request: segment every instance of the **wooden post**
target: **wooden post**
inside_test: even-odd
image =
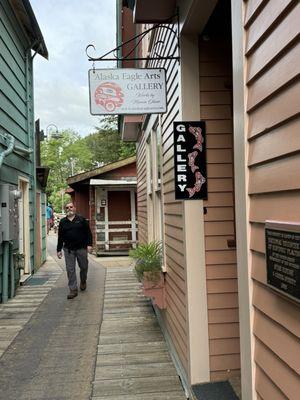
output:
[[[130,192],[131,211],[131,218],[132,236],[132,247],[135,248],[136,248],[136,242],[137,238],[136,231],[136,214],[135,195],[135,189],[132,189]]]

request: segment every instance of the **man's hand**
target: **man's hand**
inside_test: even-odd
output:
[[[90,253],[91,255],[92,251],[92,246],[87,246],[87,250],[89,254]]]
[[[58,251],[60,252],[57,252],[57,256],[60,260],[62,257],[62,251]]]

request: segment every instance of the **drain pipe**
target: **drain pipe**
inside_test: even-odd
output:
[[[24,156],[29,156],[32,152],[33,154],[33,149],[31,148],[25,148],[15,145],[14,146],[13,151],[20,154]]]
[[[10,258],[10,298],[13,298],[15,294],[15,272],[13,258],[13,241],[9,242]]]
[[[7,134],[5,137],[6,141],[9,137],[10,141],[9,144],[6,150],[3,151],[0,155],[0,168],[1,168],[5,157],[13,152],[15,144],[15,140],[13,136]]]
[[[8,280],[9,252],[9,243],[8,241],[4,241],[3,244],[3,260],[2,279],[2,302],[5,303],[8,301]]]

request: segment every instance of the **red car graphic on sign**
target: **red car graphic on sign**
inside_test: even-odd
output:
[[[105,82],[100,84],[95,91],[94,95],[96,104],[104,108],[107,112],[112,112],[123,104],[124,98],[123,100],[124,95],[120,87],[116,84],[112,82]]]

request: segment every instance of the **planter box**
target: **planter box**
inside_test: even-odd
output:
[[[147,272],[145,274],[144,272],[144,277],[142,282],[143,286],[143,292],[144,296],[149,297],[150,297],[153,303],[153,305],[155,305],[161,309],[165,309],[166,308],[165,299],[165,290],[164,277],[163,273],[159,273],[159,275],[157,279],[153,280],[153,276],[151,276],[151,273]]]

